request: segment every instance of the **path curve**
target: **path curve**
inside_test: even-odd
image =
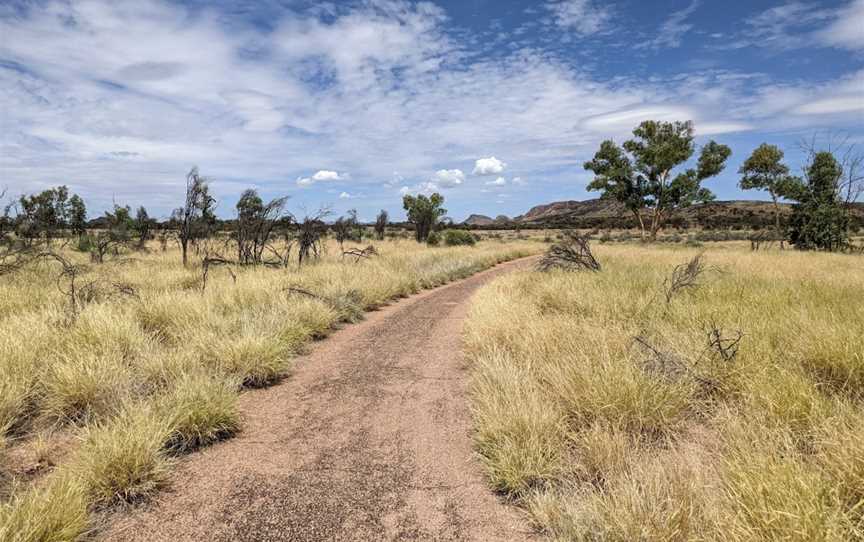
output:
[[[112,519],[100,538],[119,541],[211,541],[436,540],[527,540],[535,537],[518,511],[504,503],[489,490],[472,450],[470,418],[466,393],[467,373],[461,353],[461,329],[474,291],[497,276],[528,264],[531,258],[504,263],[466,279],[412,296],[367,315],[363,322],[340,329],[299,360],[292,375],[277,386],[244,394],[240,399],[245,425],[239,436],[185,457],[174,473],[171,487],[146,506]]]

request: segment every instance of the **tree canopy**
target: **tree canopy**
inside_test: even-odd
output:
[[[673,209],[711,200],[715,197],[709,190],[700,185],[703,181],[720,173],[732,151],[728,146],[709,141],[702,148],[695,168],[690,168],[673,176],[673,170],[688,161],[695,152],[693,122],[673,122],[645,121],[632,131],[635,138],[625,141],[620,148],[612,139],[604,141],[592,160],[585,162],[584,168],[594,172],[595,177],[588,186],[588,190],[602,192],[601,197],[619,201],[637,218],[644,238],[646,229],[642,211],[648,208],[651,221],[648,227],[652,240],[656,235]]]
[[[432,230],[446,214],[447,210],[443,208],[444,199],[442,195],[436,192],[427,197],[421,194],[416,196],[406,195],[403,198],[403,206],[407,213],[408,222],[414,224],[415,228],[415,235],[417,242],[425,242]]]

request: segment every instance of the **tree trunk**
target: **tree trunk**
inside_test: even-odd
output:
[[[645,226],[643,217],[641,215],[641,210],[637,210],[633,212],[638,221],[640,228],[640,239],[644,242],[646,235]]]
[[[781,230],[780,223],[780,210],[776,195],[772,193],[772,197],[774,209],[775,221],[775,232],[778,236],[779,244],[781,250],[785,250],[785,241],[784,236]]]
[[[656,242],[657,234],[660,228],[661,220],[661,211],[659,208],[655,207],[653,211],[650,229],[650,242]]]
[[[186,267],[188,262],[187,255],[188,239],[184,237],[181,237],[180,242],[182,254],[182,262],[184,267]]]

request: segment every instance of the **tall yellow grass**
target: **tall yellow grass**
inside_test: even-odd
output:
[[[535,242],[485,242],[469,248],[428,248],[406,240],[375,243],[381,256],[356,263],[339,259],[334,245],[320,262],[298,269],[238,268],[236,283],[224,269],[212,269],[203,293],[200,266],[183,269],[178,251],[129,254],[122,262],[91,266],[82,281],[98,279],[134,285],[138,298],[106,298],[88,305],[71,321],[66,300],[56,286],[57,268],[44,263],[0,280],[0,438],[23,447],[46,427],[76,434],[77,442],[58,467],[34,483],[9,482],[0,464],[0,494],[12,494],[0,503],[0,541],[72,540],[88,530],[88,511],[144,498],[164,484],[175,455],[199,448],[242,429],[236,398],[240,389],[268,385],[289,374],[294,357],[313,339],[326,336],[338,322],[359,319],[364,311],[419,291],[461,278],[505,260],[538,252],[543,246]],[[299,286],[318,297],[291,294],[286,288]],[[85,255],[69,252],[68,256],[85,264]]]
[[[864,539],[864,264],[860,257],[796,252],[751,253],[742,247],[715,245],[704,252],[709,269],[700,288],[677,295],[667,306],[661,286],[673,267],[698,253],[689,248],[598,245],[594,250],[604,267],[601,273],[522,272],[498,279],[479,292],[465,332],[473,369],[472,392],[477,445],[492,484],[524,505],[538,526],[557,540],[611,540],[838,541]],[[730,363],[709,354],[707,332],[716,325],[728,336],[740,329],[744,334],[737,357]],[[686,361],[694,374],[659,371],[650,354],[633,340],[638,335],[675,359]],[[698,379],[712,382],[708,390]]]

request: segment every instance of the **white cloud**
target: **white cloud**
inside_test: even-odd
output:
[[[864,112],[864,95],[858,95],[840,96],[832,98],[815,100],[810,102],[804,103],[795,108],[794,112],[804,115],[821,115],[843,113]]]
[[[766,132],[809,129],[818,121],[825,127],[860,129],[860,116],[850,115],[864,85],[860,73],[818,83],[803,81],[781,84],[735,72],[678,73],[661,77],[623,76],[602,80],[542,45],[482,56],[476,42],[450,30],[440,9],[429,4],[387,0],[335,6],[325,18],[286,9],[273,18],[272,34],[224,16],[161,0],[127,2],[47,0],[8,18],[0,8],[0,163],[3,184],[25,193],[62,180],[83,196],[94,214],[118,201],[145,205],[155,214],[166,215],[182,197],[183,175],[196,163],[212,181],[219,200],[230,202],[252,180],[265,191],[298,191],[294,185],[311,188],[295,195],[292,204],[317,204],[324,185],[352,177],[351,189],[378,206],[390,205],[399,186],[412,193],[426,193],[456,184],[428,174],[491,152],[508,157],[525,176],[542,172],[543,183],[566,182],[580,167],[575,157],[590,155],[604,137],[624,138],[641,119],[694,120],[698,134],[718,134],[756,127]],[[609,13],[599,2],[555,2],[551,8],[557,22],[580,34],[604,34],[610,27]],[[477,161],[473,173],[495,179],[504,174],[506,165],[492,156]],[[812,24],[839,23],[834,10],[821,11]],[[118,183],[116,173],[121,167],[126,179],[146,179],[147,183]],[[786,22],[810,15],[794,10],[782,13]]]
[[[503,172],[506,167],[506,163],[494,157],[484,158],[476,160],[473,172],[474,175],[485,176],[497,175]]]
[[[640,47],[648,47],[656,49],[663,47],[676,48],[680,46],[684,35],[688,33],[694,26],[686,22],[687,18],[701,5],[701,0],[693,0],[690,5],[683,9],[672,13],[666,21],[661,26],[655,38],[638,45]]]
[[[856,51],[864,48],[864,0],[850,0],[846,5],[839,7],[828,7],[815,3],[800,1],[791,1],[768,9],[746,19],[746,28],[739,33],[737,38],[716,47],[722,49],[734,49],[748,47],[762,47],[782,51],[817,46],[835,47]]]
[[[523,186],[527,184],[527,182],[521,177],[517,176],[512,179],[512,183],[515,185]]]
[[[443,169],[437,171],[433,176],[430,182],[434,183],[439,186],[448,188],[457,186],[463,183],[465,179],[464,173],[458,169]]]
[[[818,37],[826,44],[851,50],[859,50],[864,49],[864,0],[852,0],[848,5],[838,11],[835,19],[828,27],[818,33]]]
[[[438,191],[439,187],[433,182],[423,182],[425,183],[420,183],[412,187],[404,186],[400,188],[400,194],[405,195],[411,194],[412,195],[423,194],[428,196]]]
[[[581,36],[588,36],[608,29],[611,14],[608,8],[591,0],[561,0],[547,3],[546,8],[552,12],[557,25],[572,31]]]
[[[506,185],[506,181],[503,177],[499,177],[494,180],[485,182],[486,185],[495,186],[502,186]]]
[[[302,177],[297,179],[296,182],[297,186],[306,187],[311,186],[317,182],[340,181],[349,179],[351,177],[346,173],[339,173],[335,171],[327,170],[319,170],[310,177]]]
[[[340,199],[353,199],[351,198],[355,197],[348,193],[343,191],[343,192],[340,193],[339,198]]]

